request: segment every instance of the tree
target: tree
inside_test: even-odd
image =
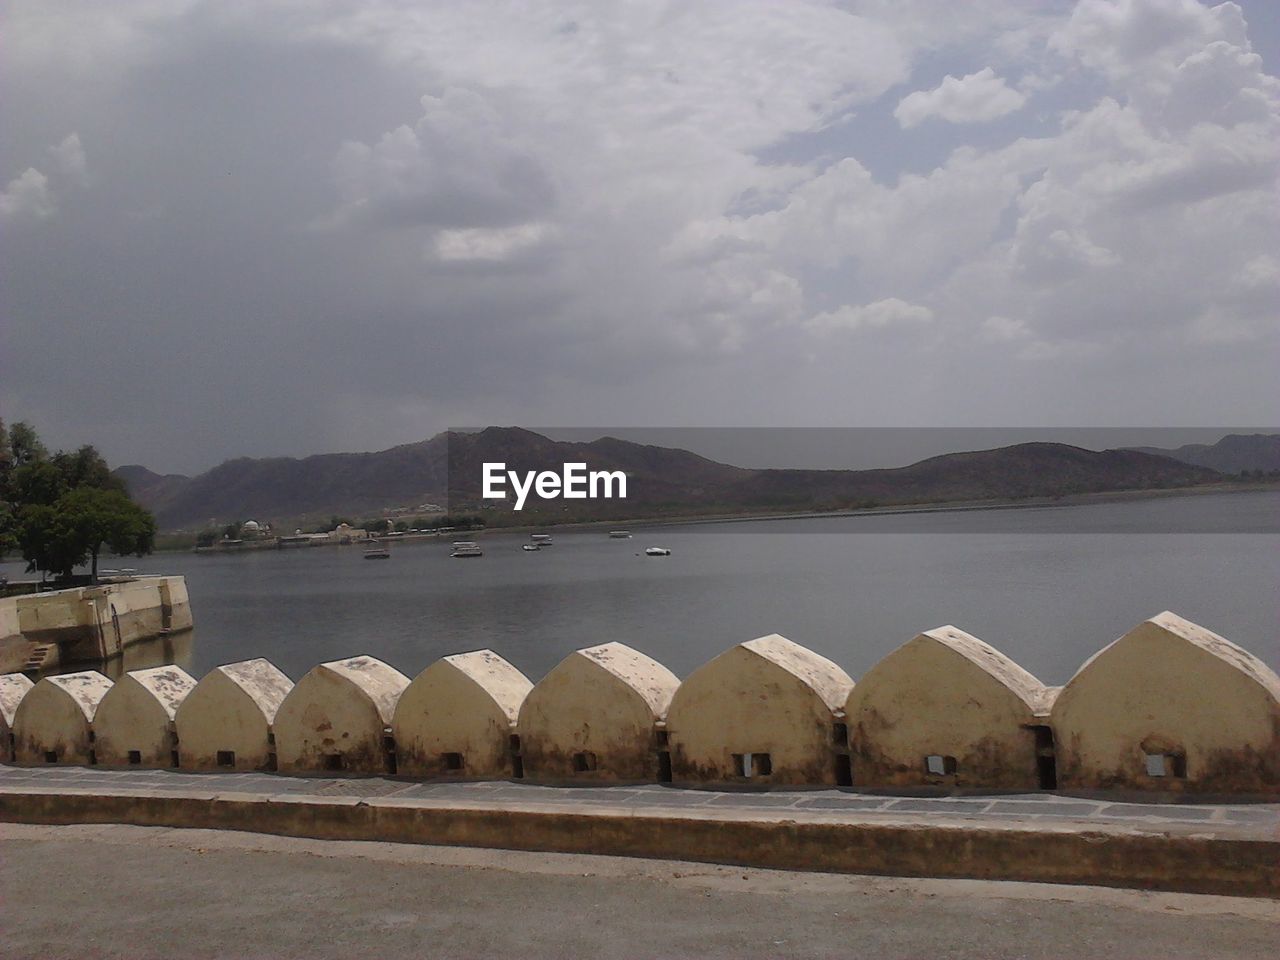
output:
[[[149,513],[131,501],[122,482],[110,473],[110,468],[96,448],[86,445],[73,452],[59,451],[51,456],[31,425],[17,421],[6,429],[0,422],[0,556],[7,549],[19,548],[31,571],[41,570],[68,578],[76,566],[89,561],[96,582],[98,553],[105,547],[120,555],[149,553],[154,545],[155,522]]]
[[[82,485],[62,495],[53,505],[35,504],[24,507],[20,513],[18,537],[29,571],[44,570],[68,578],[76,566],[90,561],[92,582],[97,582],[98,558],[104,546],[116,555],[145,555],[153,549],[156,530],[154,519],[148,512],[135,504],[122,491]]]

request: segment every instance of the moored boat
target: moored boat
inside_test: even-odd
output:
[[[645,556],[669,556],[672,551],[668,548],[657,546],[652,546],[645,549]]]
[[[471,541],[457,541],[452,544],[452,550],[451,557],[458,558],[470,558],[483,556],[483,552],[478,543]]]

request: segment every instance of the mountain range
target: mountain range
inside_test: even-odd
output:
[[[301,458],[233,459],[195,477],[158,474],[135,464],[115,470],[136,500],[153,511],[164,530],[182,530],[251,518],[298,525],[340,513],[355,518],[418,510],[427,504],[447,504],[455,512],[475,512],[493,503],[481,500],[482,463],[502,461],[512,470],[559,470],[565,462],[585,462],[591,470],[623,470],[629,479],[627,500],[530,501],[522,513],[511,516],[509,505],[500,504],[491,516],[492,523],[616,519],[738,512],[751,513],[836,510],[879,505],[1015,499],[1113,491],[1174,488],[1223,480],[1222,472],[1262,469],[1280,461],[1280,435],[1229,436],[1213,446],[1196,445],[1173,451],[1149,449],[1090,450],[1058,443],[1028,443],[988,450],[942,455],[899,468],[867,470],[749,469],[720,463],[684,450],[647,445],[606,437],[587,443],[557,441],[524,429],[491,427],[475,433],[451,432],[379,452],[327,454]]]

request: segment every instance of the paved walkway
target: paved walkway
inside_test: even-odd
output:
[[[34,824],[108,823],[250,831],[283,836],[678,859],[761,867],[903,876],[1038,881],[1280,898],[1280,804],[1139,802],[1045,794],[927,797],[876,795],[841,789],[748,792],[686,789],[659,785],[551,787],[514,782],[419,782],[389,778],[338,778],[65,767],[0,767],[0,821]]]
[[[1280,803],[1129,802],[1042,793],[982,796],[910,797],[862,793],[851,789],[783,790],[756,792],[685,789],[656,785],[584,787],[552,787],[508,781],[474,782],[421,782],[387,778],[336,778],[296,777],[262,773],[187,773],[164,770],[109,770],[87,767],[0,767],[0,789],[64,788],[76,791],[101,790],[207,796],[213,794],[375,799],[500,807],[504,805],[616,810],[665,808],[727,812],[768,811],[779,815],[809,813],[887,815],[897,819],[971,818],[977,821],[1025,820],[1035,823],[1135,824],[1154,828],[1197,826],[1217,831],[1227,828],[1262,837],[1280,837]]]

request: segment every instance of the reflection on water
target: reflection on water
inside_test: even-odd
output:
[[[48,674],[67,673],[88,670],[97,670],[114,681],[131,671],[173,664],[190,673],[194,667],[194,629],[169,636],[140,641],[126,648],[121,655],[113,657],[105,661],[62,665],[44,673]]]

